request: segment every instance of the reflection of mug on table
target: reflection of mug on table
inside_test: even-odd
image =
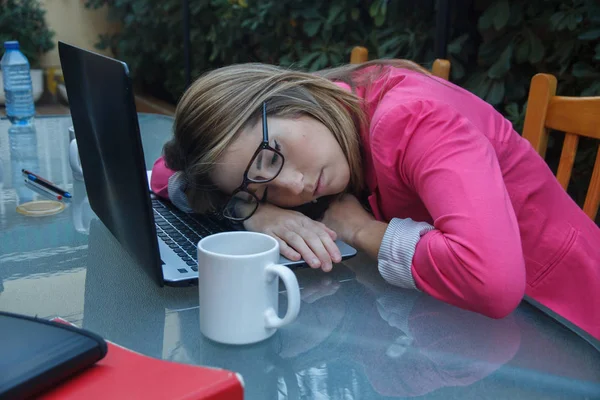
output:
[[[76,182],[73,183],[73,197],[71,201],[71,212],[73,224],[76,231],[83,234],[89,234],[91,220],[98,218],[91,208],[88,197],[86,193],[84,182]]]
[[[73,178],[77,180],[83,180],[83,175],[81,163],[78,151],[78,148],[76,139],[74,129],[73,127],[69,127],[69,138],[70,142],[69,153],[69,161],[73,175]]]

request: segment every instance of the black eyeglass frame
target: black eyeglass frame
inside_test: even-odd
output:
[[[267,114],[267,103],[263,101],[262,110],[262,118],[263,138],[261,143],[253,155],[245,170],[242,183],[238,188],[234,190],[223,208],[222,213],[223,217],[236,222],[241,222],[245,221],[253,216],[262,200],[257,197],[256,194],[248,190],[248,186],[253,183],[258,184],[268,183],[277,178],[283,168],[285,161],[283,154],[278,150],[270,146],[268,137]],[[272,178],[264,180],[254,180],[248,177],[249,170],[259,154],[262,150],[269,150],[277,154],[281,159],[281,165],[279,170]],[[226,214],[225,210],[227,209],[230,201],[240,192],[246,193],[254,198],[256,202],[256,206],[248,216],[241,218],[236,218]]]

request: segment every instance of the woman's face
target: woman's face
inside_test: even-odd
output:
[[[269,145],[283,153],[285,162],[280,173],[273,181],[263,184],[250,184],[249,190],[254,191],[258,198],[263,198],[266,189],[268,189],[267,202],[282,207],[295,207],[315,200],[319,197],[341,193],[348,186],[350,177],[349,165],[342,149],[329,129],[316,119],[304,115],[297,117],[267,117]],[[244,173],[251,159],[263,138],[262,122],[260,118],[257,123],[243,129],[218,162],[211,177],[216,186],[225,193],[230,194],[241,185]]]

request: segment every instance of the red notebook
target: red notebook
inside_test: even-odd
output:
[[[108,341],[108,354],[93,366],[44,394],[40,399],[51,400],[84,399],[88,400],[99,399],[143,399],[147,400],[156,399],[166,400],[171,399],[191,400],[202,399],[219,400],[223,399],[230,400],[243,399],[243,382],[241,376],[226,370],[182,364],[148,357],[119,346]],[[58,322],[69,323],[60,319],[53,319]]]

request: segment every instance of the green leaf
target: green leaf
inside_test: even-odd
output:
[[[299,13],[299,15],[303,17],[308,20],[311,19],[316,19],[320,17],[320,15],[317,9],[313,7],[303,7]]]
[[[510,11],[510,15],[509,22],[508,22],[510,26],[519,26],[522,24],[523,20],[523,7],[522,3],[518,2],[514,2],[511,4]]]
[[[513,124],[513,128],[518,132],[521,132],[525,114],[525,105],[522,110],[517,103],[511,101],[505,108],[506,116],[509,121]]]
[[[572,31],[576,29],[578,25],[582,22],[583,18],[583,15],[574,13],[568,16],[567,23],[568,29]]]
[[[308,67],[308,65],[316,59],[321,53],[317,52],[312,52],[302,57],[299,62],[299,66],[304,67]]]
[[[531,51],[529,55],[529,63],[534,64],[539,63],[543,58],[545,50],[542,41],[535,33],[531,32],[530,33],[529,37],[530,41],[530,45]]]
[[[343,5],[334,2],[330,8],[329,11],[329,15],[327,20],[328,24],[332,24],[344,9]]]
[[[468,34],[464,34],[456,38],[450,43],[448,45],[447,49],[448,53],[453,54],[460,54],[464,46],[465,42],[469,39],[469,35]]]
[[[519,110],[518,104],[513,102],[511,103],[510,103],[505,107],[505,111],[506,111],[508,117],[513,118],[518,118],[520,113]]]
[[[529,59],[530,41],[526,39],[528,38],[523,38],[520,43],[516,46],[515,56],[515,60],[517,64],[521,64],[526,62]]]
[[[353,8],[351,11],[351,18],[353,21],[357,21],[359,19],[360,15],[360,10],[357,8]]]
[[[315,71],[323,68],[327,65],[328,59],[327,54],[323,53],[321,53],[317,59],[313,62],[310,68],[311,71]]]
[[[379,14],[374,18],[375,26],[379,27],[383,25],[385,21],[385,14]]]
[[[566,17],[565,13],[561,12],[555,12],[550,18],[550,23],[553,30],[558,31],[562,30],[564,22],[562,21],[564,21]]]
[[[279,59],[279,64],[283,66],[289,66],[293,64],[294,63],[292,58],[290,54],[283,54]]]
[[[512,53],[513,53],[513,46],[509,45],[502,53],[496,62],[489,69],[487,74],[489,78],[494,79],[498,79],[504,77],[509,70],[510,70]]]
[[[503,101],[505,92],[505,82],[496,80],[492,84],[490,89],[485,99],[488,102],[493,105],[497,105]]]
[[[457,58],[451,56],[450,58],[451,62],[451,76],[453,81],[455,82],[461,80],[465,75],[465,69],[462,63],[456,59]]]
[[[580,78],[600,78],[600,72],[588,64],[580,61],[581,62],[577,62],[573,65],[572,72],[573,76]]]
[[[526,88],[524,84],[520,82],[514,82],[514,80],[507,80],[505,83],[505,98],[509,101],[520,101],[524,99],[527,95]],[[527,84],[529,84],[529,80],[526,80]]]
[[[383,0],[381,4],[381,5],[380,9],[379,14],[383,15],[385,17],[387,14],[387,6],[388,2],[387,0]]]
[[[578,38],[580,40],[595,40],[599,38],[600,38],[600,29],[593,29],[585,32],[579,35]]]
[[[497,60],[497,55],[500,53],[501,49],[498,49],[498,45],[497,41],[483,41],[479,47],[478,52],[478,58],[480,63],[484,65],[489,65],[493,64],[494,60]]]
[[[490,7],[489,7],[483,12],[478,21],[478,28],[480,31],[484,31],[489,29],[492,25],[492,24],[494,17],[494,7],[492,6]]]
[[[403,36],[397,36],[395,35],[381,44],[378,48],[379,52],[384,53],[388,51],[392,48],[396,48],[400,46],[401,44],[405,39]]]
[[[318,32],[322,24],[322,20],[309,20],[304,22],[303,27],[304,32],[306,33],[308,37],[314,37]]]
[[[509,20],[510,14],[510,6],[508,0],[501,0],[496,3],[494,8],[495,10],[493,20],[494,29],[498,31],[505,27]]]
[[[465,87],[476,95],[480,97],[480,98],[484,98],[487,94],[491,81],[488,79],[486,74],[481,72],[476,72],[471,75],[465,84]]]
[[[375,0],[371,5],[369,9],[369,13],[371,17],[375,18],[379,13],[380,6],[380,2],[379,0]]]
[[[337,65],[341,64],[343,60],[341,55],[336,53],[331,53],[330,56],[331,62],[333,65]]]

